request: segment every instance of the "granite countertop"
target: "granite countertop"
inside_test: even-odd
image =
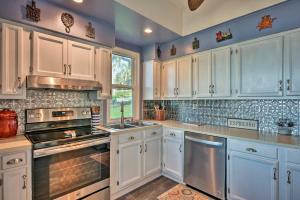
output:
[[[24,135],[16,135],[18,136],[7,138],[1,138],[0,141],[0,152],[3,151],[7,151],[24,149],[24,150],[33,148],[32,147],[32,144],[27,139]]]
[[[208,125],[202,125],[200,126],[192,124],[189,124],[177,121],[171,120],[161,121],[147,120],[145,121],[154,122],[163,125],[164,127],[180,129],[186,131],[196,132],[200,133],[205,134],[233,139],[238,139],[248,141],[261,142],[261,143],[277,145],[285,147],[298,148],[300,149],[300,137],[298,136],[283,135],[268,133],[244,129],[230,128],[222,126]]]

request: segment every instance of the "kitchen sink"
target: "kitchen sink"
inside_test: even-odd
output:
[[[146,126],[150,126],[157,125],[157,123],[148,122],[138,121],[134,121],[136,122],[131,122],[127,123],[127,124],[140,127]]]
[[[119,129],[119,130],[123,129],[127,129],[141,127],[150,126],[157,125],[157,123],[147,122],[139,121],[135,121],[133,122],[126,122],[126,123],[122,125],[123,124],[112,124],[107,126],[107,128],[114,129]]]
[[[124,125],[120,124],[111,124],[113,125],[109,125],[106,127],[113,129],[122,129],[135,128],[136,126],[129,124],[122,124]]]

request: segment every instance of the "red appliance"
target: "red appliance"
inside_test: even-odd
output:
[[[8,109],[4,109],[0,111],[0,138],[6,138],[14,136],[17,134],[18,126],[18,117],[16,112]]]

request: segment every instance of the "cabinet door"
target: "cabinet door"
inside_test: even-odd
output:
[[[220,49],[214,50],[212,52],[212,85],[211,92],[214,98],[215,97],[230,97],[231,93],[231,48],[224,48]]]
[[[239,72],[238,76],[239,82],[239,92],[238,96],[283,96],[283,82],[282,78],[283,64],[283,41],[282,37],[278,36],[273,38],[249,42],[239,45],[238,53],[239,55]]]
[[[269,159],[258,156],[250,155],[242,153],[236,152],[230,152],[229,169],[229,174],[228,176],[229,180],[228,189],[228,193],[229,199],[234,200],[242,200],[240,199],[249,200],[253,199],[262,200],[266,199],[271,200],[276,200],[278,197],[278,160]]]
[[[155,62],[154,60],[154,99],[159,99],[161,96],[161,64],[159,62]]]
[[[142,178],[142,160],[143,148],[143,144],[140,140],[136,142],[131,142],[119,145],[119,166],[118,164],[119,176],[118,180],[119,182],[119,187],[122,188],[134,183],[138,181]]]
[[[23,28],[6,24],[2,24],[1,47],[1,58],[2,56],[1,63],[1,94],[4,95],[17,95],[22,96],[25,91],[23,89],[25,77],[24,73],[23,58]]]
[[[192,60],[191,56],[187,56],[177,60],[177,97],[185,98],[192,97]]]
[[[98,80],[102,85],[102,90],[103,91],[99,92],[98,97],[101,99],[107,99],[111,98],[112,92],[112,53],[110,49],[101,48],[96,50],[96,62],[95,66],[96,74],[96,80]]]
[[[152,174],[156,172],[160,172],[161,168],[161,137],[155,137],[157,138],[153,138],[145,140],[144,153],[145,151],[144,158],[144,175],[147,176]]]
[[[286,92],[287,90],[286,95],[291,96],[293,96],[300,95],[300,75],[299,77],[300,71],[300,58],[299,54],[300,50],[300,31],[296,31],[298,32],[293,32],[286,35],[285,38],[285,70]]]
[[[176,62],[174,59],[173,61],[169,61],[165,63],[163,63],[162,68],[162,97],[167,98],[172,98],[176,96],[175,94],[176,86]]]
[[[67,71],[68,77],[77,79],[90,80],[95,80],[95,70],[94,59],[95,51],[93,46],[76,42],[72,41],[68,41],[68,67]]]
[[[34,32],[33,41],[33,72],[32,70],[33,75],[37,75],[57,77],[64,77],[67,73],[67,50],[68,48],[66,39],[48,35],[42,33]]]
[[[182,141],[166,137],[165,139],[164,137],[163,150],[163,169],[164,173],[168,174],[176,179],[181,180],[182,180],[183,176],[183,156],[182,149],[183,151]]]
[[[195,60],[198,69],[197,78],[198,84],[197,97],[209,97],[211,96],[210,92],[211,78],[211,51],[206,51],[208,52],[205,52],[197,54],[196,58],[196,62]]]
[[[292,164],[287,164],[286,180],[287,188],[286,200],[298,200],[300,197],[300,192],[299,188],[300,182],[300,165]]]
[[[8,200],[23,200],[27,199],[27,177],[26,168],[19,168],[21,169],[9,170],[4,172],[3,175],[3,199]]]

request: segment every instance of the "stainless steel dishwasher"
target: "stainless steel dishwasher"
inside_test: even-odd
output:
[[[184,182],[188,185],[222,200],[226,199],[226,139],[224,138],[189,132],[185,132],[184,157]]]

